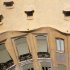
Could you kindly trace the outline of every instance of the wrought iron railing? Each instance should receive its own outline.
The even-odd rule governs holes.
[[[50,53],[46,52],[38,52],[38,58],[50,58]]]
[[[14,66],[13,60],[10,60],[4,63],[0,63],[0,70],[5,70],[12,66],[13,64]]]
[[[5,70],[16,70],[16,65],[13,65],[7,69]]]
[[[30,59],[32,59],[32,55],[30,53],[26,53],[28,54],[20,55],[19,60],[22,61]]]

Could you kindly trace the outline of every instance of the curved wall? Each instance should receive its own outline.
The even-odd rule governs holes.
[[[3,22],[2,26],[1,24],[0,27],[0,33],[7,31],[25,31],[32,30],[43,27],[51,27],[63,32],[68,33],[70,33],[70,22],[69,20],[67,21],[63,19],[66,19],[63,14],[62,12],[64,11],[62,10],[69,9],[70,5],[69,6],[70,0],[60,0],[62,1],[56,0],[52,0],[54,1],[48,0],[43,0],[45,1],[39,0],[28,0],[30,1],[26,0],[18,0],[20,1],[13,0],[14,2],[14,7],[11,9],[5,7],[5,5],[3,5],[3,2],[6,0],[0,0],[0,13],[2,13],[4,17]],[[28,20],[26,15],[24,11],[29,10],[31,9],[35,11],[34,14],[33,18],[32,20]]]
[[[21,32],[23,31],[19,32],[21,31],[17,32],[19,31],[11,31],[13,32],[10,31],[3,33],[0,35],[0,42],[5,41],[5,44],[6,48],[8,51],[10,55],[13,59],[14,60],[14,64],[16,64],[18,68],[18,70],[19,70],[19,65],[20,59],[19,61],[17,49],[15,43],[12,39],[14,39],[16,36],[16,38],[20,37],[21,39],[22,35],[24,37],[26,35],[28,45],[31,55],[32,53],[33,65],[35,70],[41,70],[41,65],[37,58],[38,58],[37,51],[38,53],[38,45],[34,34],[47,34],[48,36],[48,44],[49,48],[48,46],[48,51],[50,54],[51,61],[53,65],[54,70],[58,70],[58,64],[64,64],[66,66],[66,70],[69,70],[70,69],[69,64],[70,66],[70,59],[69,61],[70,55],[70,47],[69,49],[70,43],[70,34],[66,34],[59,31],[55,29],[51,28],[40,28],[35,30],[29,31],[24,32],[26,31]],[[58,38],[65,40],[64,41],[64,52],[62,53],[58,53],[56,50],[56,44],[55,39]],[[62,57],[61,59],[59,58]]]

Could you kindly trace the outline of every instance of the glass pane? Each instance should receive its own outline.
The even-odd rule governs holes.
[[[48,48],[47,43],[47,36],[41,35],[37,35],[39,36],[36,36],[38,48],[38,52],[47,52],[47,46]]]
[[[56,39],[57,51],[60,51],[61,50],[60,45],[60,39]]]
[[[13,61],[5,47],[5,44],[3,43],[1,44],[0,45],[0,70],[5,70],[14,64]]]
[[[56,39],[57,51],[62,52],[64,51],[64,40],[60,39]]]
[[[28,46],[27,42],[25,37],[23,38],[19,38],[15,39],[15,42],[19,55],[23,55],[24,54],[29,53]]]
[[[66,70],[66,66],[62,64],[58,64],[58,70]]]
[[[29,59],[32,59],[32,56],[30,52],[29,51],[27,42],[25,37],[19,37],[21,38],[17,38],[13,41],[15,41],[16,48],[18,52],[19,56],[19,60],[22,61]]]
[[[61,40],[61,51],[64,51],[64,40]]]

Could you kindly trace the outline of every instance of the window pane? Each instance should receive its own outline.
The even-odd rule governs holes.
[[[57,48],[57,52],[58,51],[62,50],[60,48],[60,40],[58,38],[56,41]]]
[[[15,39],[15,42],[19,55],[23,55],[24,54],[29,53],[28,46],[27,42],[25,37],[23,38],[19,38]]]
[[[64,40],[62,39],[56,39],[56,41],[57,51],[62,52],[64,52]]]
[[[47,52],[47,36],[41,35],[37,35],[39,36],[36,36],[38,48],[38,52]]]
[[[62,64],[58,64],[58,70],[66,70],[66,66]]]
[[[5,44],[3,43],[1,44],[0,45],[0,70],[5,70],[14,64],[13,61],[13,60],[9,54],[5,47]]]
[[[0,63],[5,63],[7,61],[11,60],[11,57],[10,57],[8,52],[5,47],[5,44],[0,44]]]
[[[61,40],[61,50],[64,51],[64,40]]]

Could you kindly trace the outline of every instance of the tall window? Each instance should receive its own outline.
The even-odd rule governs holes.
[[[47,35],[41,34],[37,35],[36,37],[38,48],[38,52],[47,52],[48,48],[47,39]]]
[[[49,58],[50,56],[49,52],[48,51],[48,46],[47,39],[48,39],[46,34],[38,34],[36,37],[37,43],[38,53],[38,57],[41,58]]]
[[[27,59],[31,59],[32,57],[30,53],[29,54],[29,50],[27,42],[26,37],[18,37],[20,38],[15,38],[14,43],[15,41],[16,48],[18,52],[20,61],[27,60]]]
[[[13,65],[13,61],[5,47],[5,44],[4,43],[0,43],[0,70],[5,70],[9,67]]]
[[[56,41],[57,52],[64,52],[64,40],[62,39],[57,38]]]
[[[19,55],[23,55],[24,54],[29,53],[28,46],[26,39],[26,37],[19,37],[21,38],[17,38],[13,41],[15,41],[15,44],[17,48],[17,50],[19,54]]]

